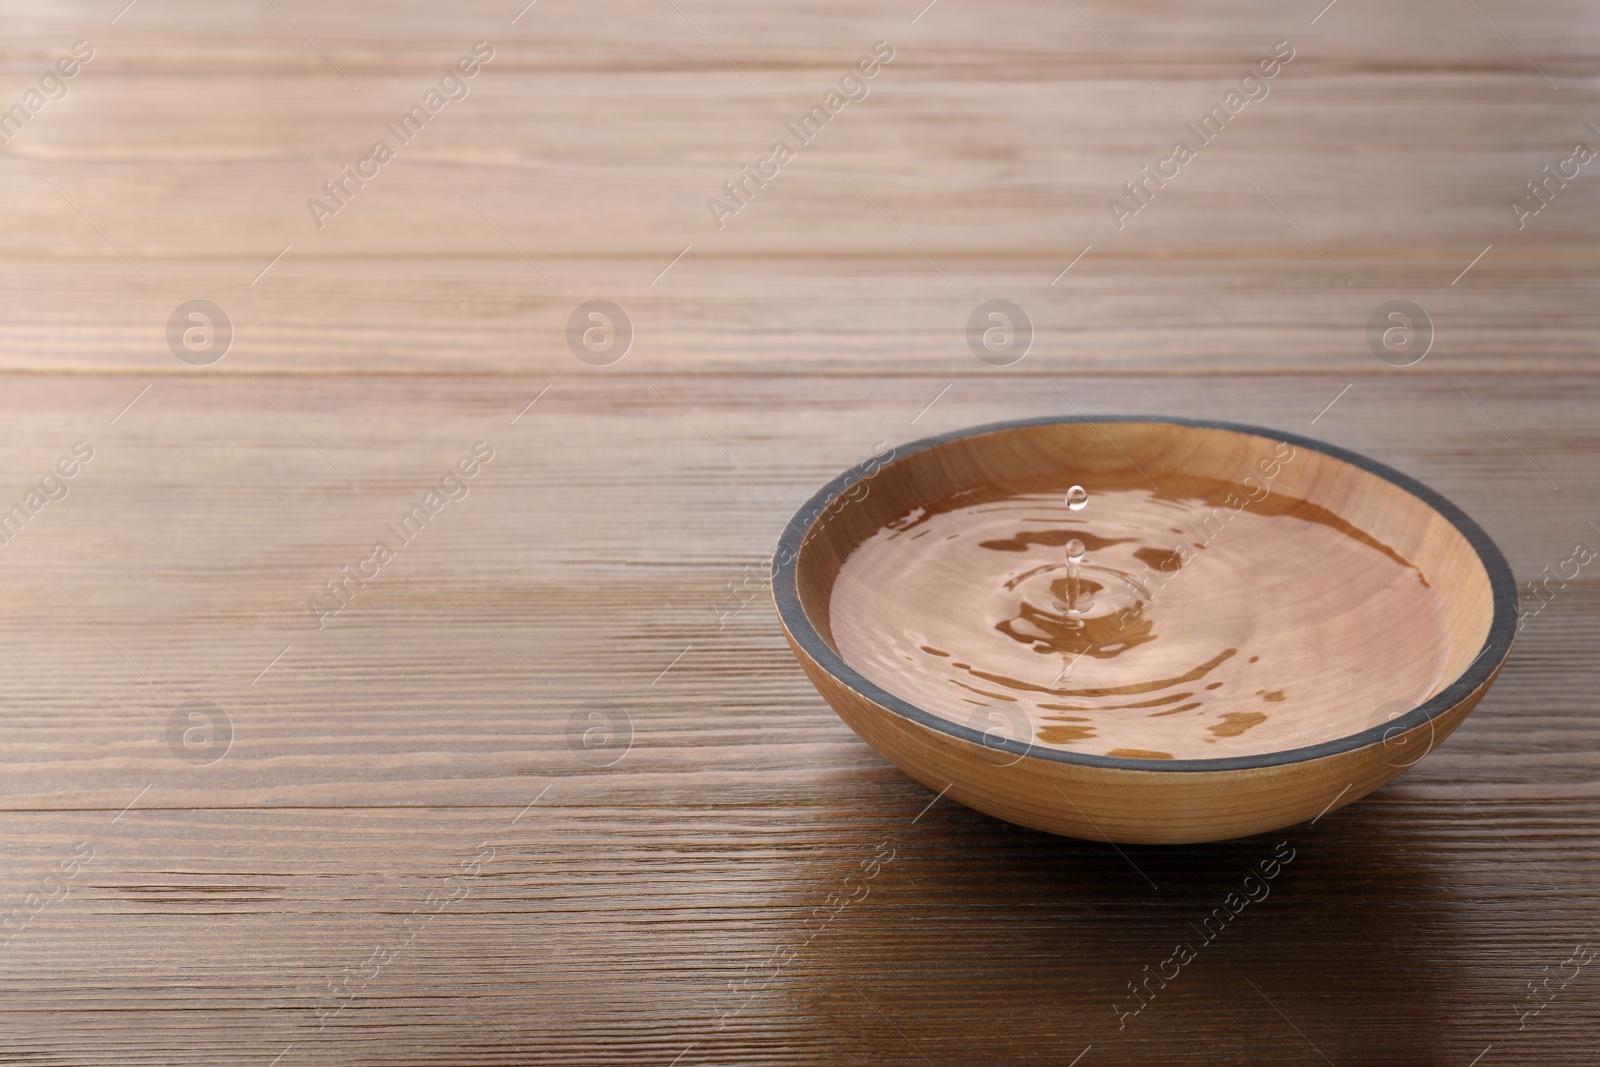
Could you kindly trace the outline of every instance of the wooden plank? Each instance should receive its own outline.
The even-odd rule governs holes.
[[[1579,8],[1518,14],[1515,46],[1484,21],[1465,24],[1437,4],[1396,12],[1347,0],[1316,25],[1247,7],[1144,18],[1103,11],[1090,16],[1131,58],[1126,60],[1072,10],[984,15],[939,7],[913,25],[798,7],[714,13],[725,62],[680,14],[658,4],[587,9],[579,18],[531,9],[470,88],[409,145],[385,132],[481,26],[507,20],[497,6],[476,5],[471,18],[407,9],[380,25],[358,10],[294,12],[315,47],[270,10],[222,14],[183,5],[129,11],[61,100],[44,107],[0,157],[10,194],[0,206],[0,276],[11,298],[0,310],[0,360],[8,369],[186,369],[168,359],[163,326],[177,304],[200,296],[220,302],[241,329],[230,370],[572,371],[563,331],[575,306],[600,294],[625,306],[640,332],[634,357],[618,366],[749,371],[966,369],[965,321],[981,301],[1004,295],[1030,311],[1041,348],[1066,369],[1337,371],[1361,362],[1367,318],[1388,298],[1414,299],[1431,313],[1453,370],[1494,371],[1512,346],[1538,371],[1582,368],[1595,324],[1595,184],[1583,169],[1520,227],[1508,204],[1591,132],[1594,92],[1572,26],[1585,24]],[[885,34],[901,43],[870,88],[720,229],[705,205],[825,93],[845,67]],[[1106,204],[1161,155],[1278,39],[1294,39],[1297,57],[1186,167],[1119,228]],[[307,205],[378,139],[395,140],[396,158],[319,227]],[[68,12],[30,28],[11,47],[14,96],[80,24]],[[625,35],[597,46],[596,23]],[[200,152],[172,129],[197,131]],[[361,75],[354,91],[334,68]]]
[[[1031,377],[951,383],[937,379],[684,380],[508,384],[494,379],[162,379],[118,417],[140,386],[124,378],[60,379],[34,376],[5,381],[6,467],[35,480],[80,439],[96,454],[2,550],[12,591],[0,612],[10,658],[7,809],[100,808],[115,811],[143,786],[179,805],[464,803],[521,805],[528,786],[589,771],[568,749],[568,716],[591,700],[615,704],[633,717],[644,800],[681,779],[686,757],[725,789],[760,790],[764,773],[804,790],[820,756],[851,740],[794,667],[755,571],[793,509],[820,483],[876,448],[957,426],[1039,414],[1136,410],[1210,416],[1313,432],[1395,464],[1457,500],[1500,541],[1524,583],[1588,537],[1597,474],[1580,458],[1596,439],[1594,380],[1400,379],[1351,386],[1336,379],[1097,379],[1069,385]],[[1524,717],[1579,731],[1589,668],[1580,648],[1593,633],[1586,573],[1533,620],[1501,683],[1437,762],[1449,765],[1523,685],[1541,697],[1485,742],[1500,760],[1548,761],[1548,781],[1480,770],[1505,786],[1593,794],[1585,747],[1552,754]],[[216,702],[235,726],[230,758],[201,774],[171,756],[163,731],[171,714],[192,699]],[[400,522],[480,440],[496,454],[407,544],[396,536]],[[396,554],[367,584],[345,580],[380,540]],[[296,771],[286,782],[256,770],[281,765]],[[326,591],[344,581],[345,607]]]
[[[63,898],[47,905],[5,946],[2,1014],[10,1053],[83,1062],[437,1062],[441,1059],[607,1063],[623,1058],[712,1063],[858,1060],[1068,1062],[1091,1044],[1100,1062],[1306,1061],[1308,1043],[1336,1062],[1467,1062],[1489,1045],[1509,1059],[1573,1056],[1597,1023],[1592,997],[1565,996],[1517,1030],[1525,985],[1593,939],[1585,899],[1595,874],[1592,852],[1572,838],[1595,817],[1594,802],[1505,803],[1374,799],[1313,828],[1206,848],[1113,849],[1021,831],[954,807],[917,814],[928,798],[881,771],[819,803],[750,806],[703,800],[686,809],[550,801],[511,827],[512,812],[462,809],[162,811],[6,816],[8,839],[25,832],[32,846],[6,890],[20,896],[81,842],[95,849]],[[1205,943],[1194,928],[1284,840],[1295,855],[1265,896]],[[1119,1013],[1138,1005],[1126,987],[1169,956],[1175,943],[1190,943],[1199,956],[1119,1030]],[[892,852],[863,897],[841,908],[863,867],[885,842]],[[479,854],[478,873],[447,881]]]
[[[166,325],[180,305],[198,297],[219,303],[234,324],[233,348],[207,374],[521,374],[583,378],[667,374],[908,374],[971,378],[992,374],[968,345],[967,324],[980,304],[1000,297],[1021,306],[1034,328],[1033,346],[1016,371],[1051,374],[1339,374],[1388,380],[1398,372],[1375,359],[1366,331],[1380,305],[1410,299],[1428,314],[1435,344],[1408,375],[1582,373],[1591,367],[1599,292],[1594,271],[1580,264],[1484,260],[1455,288],[1448,283],[1472,255],[1395,265],[1370,261],[1343,266],[1361,285],[1345,286],[1323,261],[1233,261],[1212,285],[1195,282],[1213,260],[1083,260],[1055,287],[1049,282],[1074,255],[966,262],[947,285],[924,262],[889,259],[683,259],[654,287],[650,281],[676,254],[670,249],[652,261],[611,259],[570,264],[546,286],[517,259],[375,264],[359,260],[282,261],[254,288],[248,282],[276,253],[266,248],[258,259],[173,263],[159,286],[145,286],[119,261],[90,264],[0,261],[15,301],[0,313],[0,353],[10,370],[120,371],[143,378],[192,373],[167,345]],[[634,328],[633,347],[619,363],[598,370],[580,362],[566,340],[567,323],[581,304],[598,297],[620,304]]]

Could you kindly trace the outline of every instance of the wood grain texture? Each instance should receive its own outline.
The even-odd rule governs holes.
[[[620,372],[974,372],[961,333],[977,302],[1006,295],[1029,310],[1051,371],[1371,371],[1363,333],[1371,311],[1390,297],[1415,299],[1433,316],[1440,342],[1423,372],[1565,371],[1582,367],[1597,320],[1596,185],[1585,168],[1519,229],[1507,203],[1585,137],[1596,143],[1595,15],[1575,2],[1483,17],[1442,0],[1401,9],[1347,0],[1318,21],[1258,4],[1072,12],[1024,4],[906,12],[809,3],[677,10],[651,1],[581,5],[544,0],[518,20],[483,0],[440,14],[417,6],[213,10],[196,0],[133,8],[114,25],[88,0],[47,15],[16,13],[2,53],[10,101],[76,38],[98,49],[63,100],[47,104],[0,155],[9,196],[0,205],[1,359],[8,368],[171,371],[162,325],[180,301],[205,296],[226,307],[241,331],[225,369],[553,373],[571,366],[561,333],[574,306],[600,294],[628,308],[640,337]],[[497,56],[349,205],[319,228],[305,205],[478,39],[492,41]],[[705,206],[880,38],[897,48],[864,99],[847,108],[720,229]],[[1281,39],[1297,55],[1197,158],[1119,230],[1106,206]]]
[[[804,678],[754,573],[796,505],[877,444],[1032,414],[1147,412],[1245,421],[1326,437],[1428,481],[1486,526],[1525,585],[1599,539],[1596,176],[1588,166],[1519,231],[1506,201],[1599,123],[1600,22],[1588,4],[1421,3],[1048,5],[638,2],[431,5],[0,2],[0,110],[16,104],[75,40],[93,42],[94,59],[0,151],[0,507],[17,503],[82,440],[95,452],[0,550],[0,1061],[61,1064],[808,1063],[1468,1063],[1587,1062],[1597,1047],[1596,968],[1565,963],[1596,931],[1596,584],[1586,567],[1530,619],[1495,688],[1443,748],[1399,781],[1309,827],[1224,845],[1115,848],[1024,831],[938,799],[857,740]],[[304,204],[476,40],[497,50],[473,86],[320,231]],[[1281,39],[1298,50],[1271,88],[1120,231],[1104,204]],[[704,205],[881,38],[897,56],[828,129],[720,231]],[[480,442],[496,454],[322,629],[307,607]],[[1136,1015],[1133,991],[1286,839],[1296,858]],[[1402,371],[1375,361],[1364,334],[1375,307],[1398,297],[1424,306],[1437,334],[1426,360]],[[174,307],[198,297],[222,304],[237,329],[232,351],[212,367],[178,362],[164,337]],[[585,366],[563,339],[571,310],[597,296],[626,307],[637,337],[621,363]],[[997,297],[1028,310],[1036,344],[1014,368],[974,360],[964,330],[976,304]],[[180,715],[194,701],[215,705],[209,727]]]

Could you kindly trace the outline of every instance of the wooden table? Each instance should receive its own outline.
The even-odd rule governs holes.
[[[933,797],[863,745],[816,696],[783,644],[758,568],[791,511],[830,475],[888,443],[986,421],[1075,411],[1176,413],[1282,427],[1362,450],[1436,485],[1490,530],[1526,584],[1600,538],[1595,326],[1600,323],[1600,163],[1569,163],[1575,143],[1600,144],[1600,14],[1584,3],[1141,4],[608,2],[341,3],[61,0],[3,5],[0,113],[0,451],[5,469],[0,615],[0,1062],[84,1064],[1448,1064],[1595,1063],[1600,1036],[1597,892],[1596,570],[1584,569],[1530,619],[1495,690],[1440,752],[1367,801],[1284,833],[1205,847],[1117,847],[1026,832]],[[1131,991],[1274,850],[1294,852],[1279,879],[1140,1010]],[[1391,299],[1419,304],[1432,324],[1427,358],[1402,369],[1368,345],[1369,318]],[[967,319],[995,298],[1024,309],[1034,341],[1020,362],[975,358]],[[621,306],[634,332],[625,358],[568,346],[568,320],[591,299]],[[894,52],[806,145],[789,132],[880,40]],[[706,206],[783,138],[795,152],[732,213]],[[1225,96],[1281,40],[1295,54],[1233,114]],[[1227,119],[1186,164],[1160,163],[1213,106]],[[195,299],[222,309],[232,340],[180,314]],[[1146,164],[1174,175],[1126,199]],[[388,129],[421,105],[409,142]]]

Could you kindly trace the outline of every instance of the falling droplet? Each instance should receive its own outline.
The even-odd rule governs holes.
[[[1080,594],[1080,568],[1086,553],[1086,547],[1081,540],[1074,538],[1067,542],[1065,548],[1068,566],[1068,571],[1066,615],[1076,621],[1082,613],[1078,603]],[[1077,625],[1082,625],[1080,620]]]
[[[1069,509],[1073,511],[1080,511],[1086,506],[1088,499],[1088,492],[1080,485],[1074,485],[1067,492],[1065,501]]]

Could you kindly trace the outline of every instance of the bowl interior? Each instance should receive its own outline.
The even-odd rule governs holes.
[[[878,470],[836,481],[822,511],[804,527],[794,565],[795,590],[806,621],[833,655],[824,666],[879,703],[902,703],[950,723],[1027,742],[1037,750],[1142,761],[1212,759],[1301,751],[1385,727],[1416,724],[1416,711],[1457,683],[1484,651],[1496,618],[1496,590],[1483,554],[1488,540],[1446,500],[1383,466],[1305,439],[1246,428],[1141,419],[1046,420],[986,428],[910,447]],[[1103,613],[1082,623],[1061,610],[1070,597]],[[1089,503],[1077,512],[1064,502],[1069,486],[1085,486]],[[1066,564],[1073,538],[1086,553],[1081,571]]]

